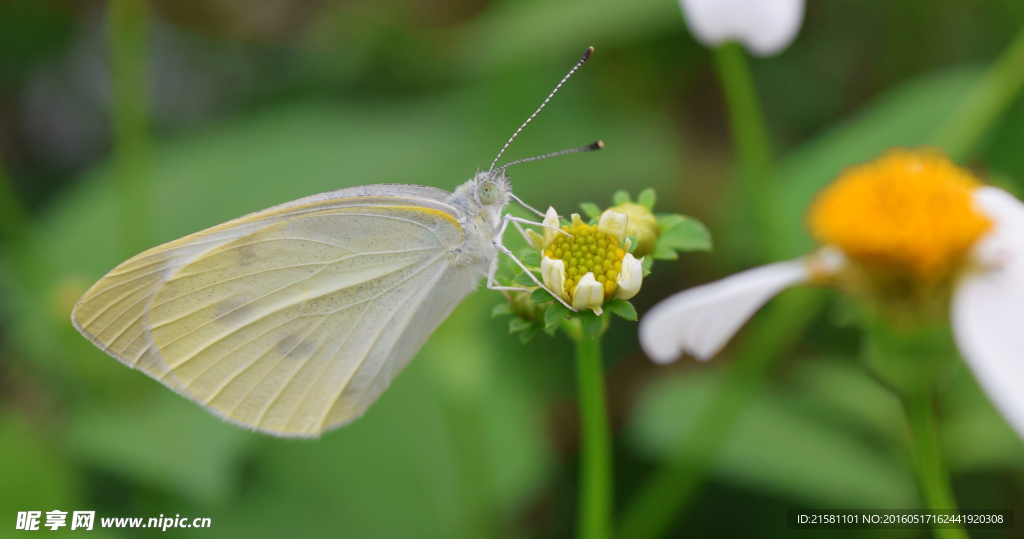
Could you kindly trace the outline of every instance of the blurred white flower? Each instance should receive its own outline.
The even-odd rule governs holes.
[[[680,0],[687,24],[699,42],[711,48],[732,41],[739,41],[753,54],[760,56],[770,56],[781,52],[795,39],[803,20],[805,5],[804,0]]]
[[[838,275],[856,276],[855,282],[882,282],[896,274],[921,290],[933,290],[938,297],[951,294],[949,319],[959,351],[984,390],[1020,436],[1024,438],[1024,310],[1024,204],[1005,191],[973,184],[968,172],[927,153],[893,152],[875,162],[851,169],[822,194],[808,217],[814,233],[827,246],[806,257],[756,268],[669,297],[647,312],[639,327],[641,345],[651,360],[665,365],[686,353],[704,361],[718,353],[741,326],[765,303],[788,286],[827,281]]]

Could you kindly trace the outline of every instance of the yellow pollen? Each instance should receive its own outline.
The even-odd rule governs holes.
[[[621,249],[606,249],[606,246],[618,245],[617,239],[613,236],[600,233],[597,226],[578,223],[571,226],[563,226],[562,230],[569,233],[572,237],[560,235],[545,248],[544,255],[550,258],[563,260],[566,266],[566,278],[565,289],[571,298],[579,282],[588,272],[592,272],[596,280],[604,286],[606,299],[611,297],[615,290],[617,281],[625,251]]]
[[[968,170],[957,166],[938,150],[926,149],[912,150],[891,150],[874,161],[847,169],[830,185],[820,192],[808,212],[807,223],[813,237],[819,242],[838,247],[854,260],[887,267],[929,280],[937,280],[949,275],[964,254],[991,226],[991,221],[975,209],[973,193],[980,183]]]

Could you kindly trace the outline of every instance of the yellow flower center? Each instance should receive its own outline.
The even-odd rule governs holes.
[[[891,150],[875,161],[847,169],[829,186],[824,189],[810,208],[807,221],[812,236],[821,243],[837,246],[852,259],[870,266],[887,268],[935,282],[948,276],[960,262],[964,254],[991,226],[991,221],[975,209],[973,192],[980,184],[969,171],[957,166],[937,150],[901,150]]]
[[[562,226],[562,230],[572,235],[571,237],[560,234],[546,247],[544,254],[549,258],[563,260],[566,267],[566,277],[565,290],[571,297],[578,283],[588,272],[592,272],[595,278],[604,288],[606,300],[615,292],[622,261],[626,253],[620,248],[615,236],[599,233],[597,225],[575,224],[571,226]]]

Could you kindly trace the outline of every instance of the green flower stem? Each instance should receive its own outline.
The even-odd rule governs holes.
[[[969,157],[979,140],[1018,96],[1024,84],[1024,29],[1021,29],[1015,36],[1002,54],[989,69],[981,81],[971,92],[960,107],[949,117],[931,140],[932,144],[944,149],[954,160],[961,161]]]
[[[764,117],[746,55],[742,46],[733,42],[714,48],[714,58],[725,96],[732,134],[740,169],[741,199],[745,202],[744,208],[754,216],[762,245],[770,245],[776,236],[778,224],[772,213],[774,206],[772,197],[775,190],[768,185],[772,170],[772,150]]]
[[[579,479],[579,498],[577,529],[577,537],[581,539],[611,539],[612,482],[612,460],[611,435],[606,403],[601,346],[601,335],[591,336],[582,331],[577,323],[566,322],[562,327],[573,342],[575,349],[581,431],[581,461]]]
[[[683,452],[669,465],[657,471],[628,505],[623,515],[617,537],[621,539],[652,539],[663,535],[682,513],[707,475],[717,456],[749,401],[763,382],[773,359],[798,341],[803,329],[819,312],[827,297],[823,290],[810,288],[790,290],[780,297],[775,305],[761,316],[759,323],[752,326],[737,355],[737,361],[726,371],[723,383],[698,421]]]
[[[956,510],[957,506],[946,469],[943,463],[930,392],[923,391],[904,399],[911,434],[914,465],[923,500],[927,509],[933,512]],[[935,527],[933,531],[936,539],[968,539],[968,534],[961,526],[945,528]]]
[[[133,255],[150,246],[152,231],[149,187],[145,181],[148,139],[148,126],[146,110],[146,87],[145,67],[148,8],[146,0],[111,0],[107,6],[106,21],[113,93],[112,110],[115,180],[119,225],[122,247],[125,256]]]

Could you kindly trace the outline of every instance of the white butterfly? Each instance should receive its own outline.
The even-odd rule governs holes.
[[[452,192],[429,187],[395,184],[355,187],[311,196],[260,211],[145,251],[116,267],[88,290],[72,312],[73,325],[106,353],[152,377],[225,420],[278,436],[308,437],[345,424],[362,415],[462,299],[472,291],[485,274],[489,290],[528,290],[495,284],[498,252],[508,255],[525,271],[525,267],[501,242],[508,223],[542,225],[501,213],[511,200],[543,216],[514,196],[504,169],[511,164],[553,156],[600,149],[601,143],[495,166],[507,147],[590,55],[592,47],[504,146],[488,171],[479,173]]]

